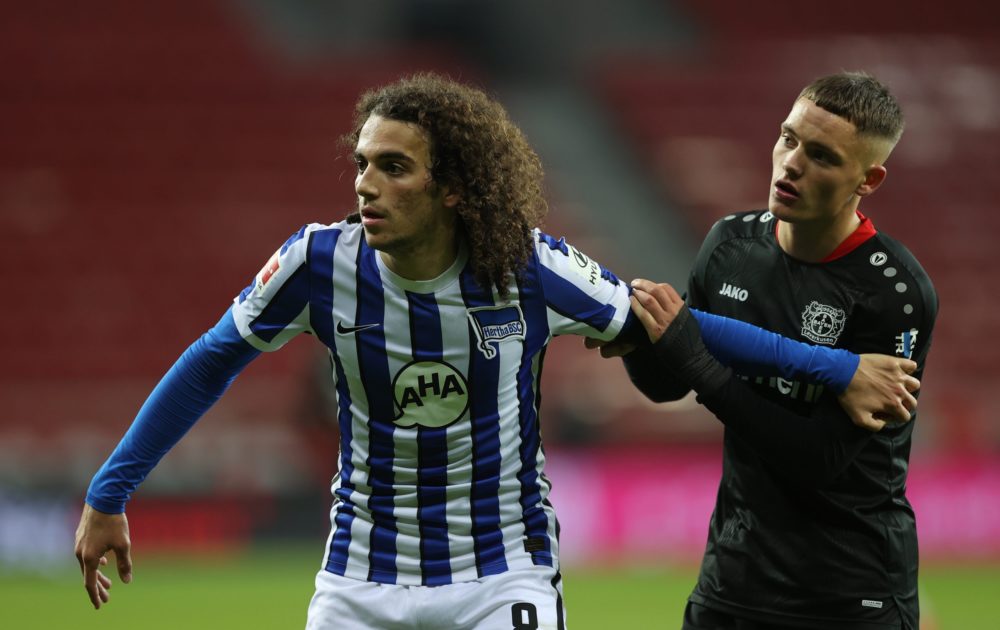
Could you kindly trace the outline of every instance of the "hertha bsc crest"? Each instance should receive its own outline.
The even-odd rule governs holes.
[[[802,335],[815,343],[821,344],[834,345],[843,330],[846,319],[846,314],[844,310],[835,308],[812,301],[806,308],[802,315],[803,320]]]

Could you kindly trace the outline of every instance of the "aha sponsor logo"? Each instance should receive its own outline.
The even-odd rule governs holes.
[[[475,331],[478,340],[477,349],[488,359],[494,358],[497,353],[499,343],[507,339],[525,340],[526,325],[519,304],[509,306],[494,306],[470,308],[467,312],[469,321]]]
[[[392,420],[397,426],[408,428],[418,425],[430,428],[439,428],[448,426],[462,418],[469,406],[468,386],[465,378],[460,372],[448,363],[435,361],[415,361],[406,365],[398,372],[393,380],[394,403],[398,415]]]
[[[843,331],[846,320],[846,314],[845,310],[811,301],[802,314],[802,329],[801,334],[812,341],[819,344],[834,345]]]
[[[748,298],[749,294],[747,290],[724,282],[718,294],[735,299],[741,302],[745,302]]]

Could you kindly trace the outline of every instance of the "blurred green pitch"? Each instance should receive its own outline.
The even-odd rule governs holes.
[[[46,579],[26,573],[0,573],[0,627],[10,630],[97,629],[269,629],[302,628],[319,558],[315,548],[290,547],[259,550],[241,557],[149,556],[138,555],[133,585],[122,585],[115,576],[111,602],[99,611],[92,610],[71,557],[65,571]],[[570,630],[643,629],[678,628],[685,600],[696,576],[696,567],[635,568],[623,567],[599,569],[568,568],[563,575]],[[930,565],[921,569],[924,604],[936,621],[935,630],[1000,629],[1000,566],[952,566]]]

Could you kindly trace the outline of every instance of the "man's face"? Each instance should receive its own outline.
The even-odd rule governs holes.
[[[793,223],[810,221],[833,222],[848,212],[853,213],[859,197],[859,189],[865,182],[873,151],[865,139],[857,134],[854,124],[821,108],[808,99],[798,99],[782,125],[780,134],[773,150],[771,187],[768,208],[779,219]]]
[[[401,266],[429,251],[447,250],[454,245],[457,216],[454,208],[458,198],[448,194],[432,180],[429,139],[423,129],[416,125],[372,115],[365,123],[360,132],[354,156],[358,168],[355,186],[362,223],[368,244],[387,255]]]

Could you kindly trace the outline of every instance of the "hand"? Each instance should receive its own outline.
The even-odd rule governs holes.
[[[130,583],[132,578],[132,563],[130,555],[130,542],[127,519],[124,513],[118,514],[107,514],[98,511],[85,503],[76,534],[75,553],[80,565],[84,578],[84,586],[95,609],[99,609],[102,603],[108,603],[111,580],[98,569],[109,562],[105,555],[109,550],[115,552],[118,573],[123,583]]]
[[[605,358],[622,357],[630,353],[636,349],[636,344],[631,343],[624,341],[605,341],[595,338],[588,337],[584,339],[584,344],[587,349],[592,349],[599,348],[601,356]]]
[[[920,388],[920,381],[911,375],[917,369],[917,364],[911,360],[877,354],[862,354],[858,367],[847,389],[838,398],[839,402],[857,426],[873,431],[880,431],[888,421],[908,422],[912,417],[912,412],[917,408],[917,399],[911,394]]]
[[[631,297],[632,309],[646,330],[650,340],[654,344],[658,341],[672,321],[676,318],[684,303],[682,298],[672,286],[666,283],[657,284],[645,279],[635,279],[630,283],[634,293]]]

